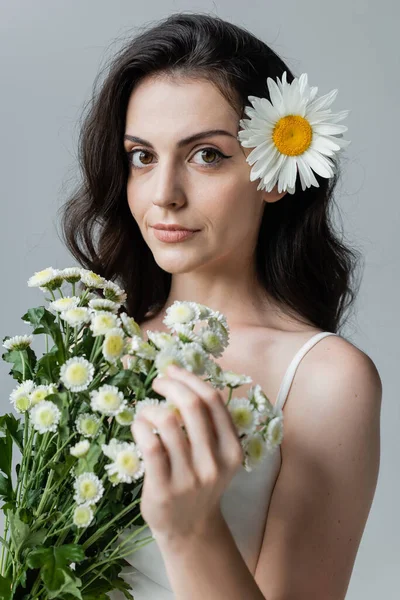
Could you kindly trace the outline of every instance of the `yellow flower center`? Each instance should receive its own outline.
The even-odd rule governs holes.
[[[49,395],[49,392],[45,390],[35,390],[31,395],[31,405],[33,406],[35,405],[42,400],[46,398],[47,395]]]
[[[273,133],[273,140],[276,147],[280,153],[290,156],[297,156],[303,154],[309,147],[311,143],[313,134],[311,126],[307,120],[299,115],[288,115],[281,118],[276,124]]]
[[[30,406],[30,401],[28,396],[20,396],[20,397],[16,399],[15,405],[19,410],[23,412],[27,410]]]
[[[81,426],[82,430],[85,434],[89,434],[92,435],[97,432],[98,424],[91,420],[91,419],[87,419],[82,421]]]
[[[103,392],[102,396],[104,404],[109,408],[113,409],[117,408],[120,404],[120,400],[118,396],[111,392]]]
[[[82,496],[83,496],[88,499],[94,498],[96,496],[97,490],[96,485],[91,481],[86,481],[81,484],[81,490]]]
[[[53,413],[50,409],[46,408],[40,412],[40,421],[42,425],[46,426],[50,426],[54,421],[54,417]]]
[[[124,452],[122,451],[119,455],[117,461],[121,468],[127,473],[132,473],[136,472],[138,465],[138,460],[136,456],[130,452]]]
[[[249,425],[251,421],[251,412],[246,408],[236,408],[233,412],[233,419],[236,425],[240,427],[245,427]]]
[[[121,336],[111,336],[107,339],[106,346],[107,352],[112,355],[119,355],[122,353],[124,346],[124,341]]]
[[[78,363],[79,364],[74,364],[70,366],[67,370],[67,377],[72,383],[76,385],[85,383],[87,380],[88,374],[86,366]]]
[[[250,453],[254,458],[259,459],[261,455],[262,451],[262,445],[259,439],[252,439],[249,444],[249,449]]]

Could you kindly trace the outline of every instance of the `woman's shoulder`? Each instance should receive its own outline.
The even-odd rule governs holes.
[[[304,355],[294,380],[294,384],[285,406],[285,415],[288,419],[303,419],[302,412],[318,410],[325,408],[329,411],[337,408],[340,413],[342,404],[345,413],[347,403],[351,402],[359,411],[374,414],[380,410],[382,395],[382,382],[377,368],[372,358],[359,347],[340,335],[331,335],[322,338]]]

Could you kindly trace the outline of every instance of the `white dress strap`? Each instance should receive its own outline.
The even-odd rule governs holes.
[[[285,403],[298,366],[304,356],[318,341],[330,335],[339,335],[335,333],[326,331],[327,332],[320,332],[311,337],[298,351],[293,358],[286,371],[281,384],[275,404],[275,407],[282,409]]]

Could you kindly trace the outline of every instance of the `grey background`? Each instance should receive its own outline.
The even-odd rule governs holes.
[[[334,3],[317,0],[284,0],[259,4],[232,0],[192,2],[169,1],[145,3],[131,0],[107,1],[0,0],[0,132],[1,215],[0,226],[1,286],[0,338],[31,332],[20,319],[27,309],[42,303],[42,292],[27,287],[26,281],[34,272],[51,265],[60,268],[74,264],[56,233],[57,210],[65,200],[77,176],[76,158],[80,116],[84,102],[88,100],[94,78],[105,61],[137,27],[177,11],[207,12],[244,26],[272,46],[298,75],[307,71],[310,85],[318,85],[320,95],[339,88],[333,111],[352,110],[345,122],[349,129],[344,136],[353,142],[346,150],[342,176],[337,195],[347,239],[364,253],[365,268],[355,316],[342,334],[368,354],[378,367],[384,387],[381,434],[381,465],[377,491],[358,554],[347,596],[348,600],[399,599],[398,573],[400,564],[399,490],[398,459],[400,455],[398,373],[400,335],[397,318],[399,285],[399,202],[397,182],[399,151],[399,40],[398,35],[399,9],[394,0],[338,0]],[[9,394],[16,383],[8,374],[9,366],[0,360],[1,414],[10,411]]]

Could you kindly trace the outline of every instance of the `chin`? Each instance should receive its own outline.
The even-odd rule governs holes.
[[[174,256],[170,256],[153,254],[154,259],[158,266],[165,271],[171,274],[178,274],[190,272],[202,265],[203,261],[199,260],[198,256],[190,258],[187,254],[179,252]]]

